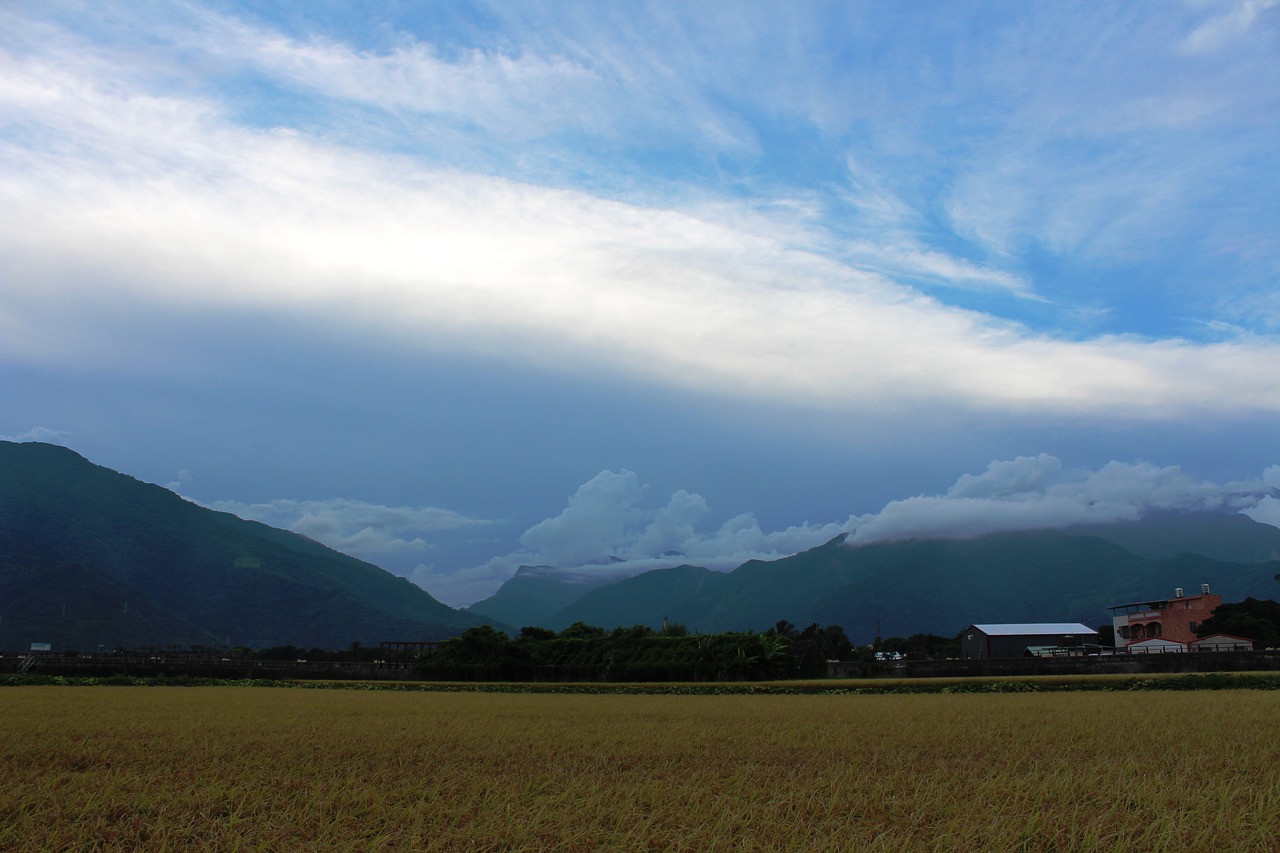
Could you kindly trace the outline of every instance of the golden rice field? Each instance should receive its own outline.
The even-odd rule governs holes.
[[[369,692],[226,687],[10,687],[0,691],[0,850],[801,850],[1272,851],[1280,849],[1280,693],[1258,691],[859,696],[608,696]]]

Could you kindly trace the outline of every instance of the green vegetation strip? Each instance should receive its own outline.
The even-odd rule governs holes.
[[[152,677],[128,676],[82,677],[29,674],[0,676],[0,686],[154,686],[195,687],[218,686],[415,692],[596,695],[873,695],[1143,691],[1164,690],[1190,691],[1205,690],[1280,690],[1280,672],[1161,675],[1045,676],[990,678],[890,680],[826,680],[756,683],[566,683],[282,680],[262,679],[220,679],[197,677]]]

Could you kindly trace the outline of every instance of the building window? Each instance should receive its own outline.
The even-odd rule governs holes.
[[[1118,628],[1119,636],[1123,639],[1129,639],[1130,632],[1128,625],[1123,625]]]
[[[1192,632],[1196,632],[1198,628],[1198,622],[1194,621],[1189,622],[1189,627]]]
[[[1157,622],[1158,623],[1150,623],[1147,627],[1147,632],[1149,637],[1162,637],[1162,628],[1161,624]]]

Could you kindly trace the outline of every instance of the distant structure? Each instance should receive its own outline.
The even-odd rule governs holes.
[[[1016,623],[1012,624],[972,624],[961,634],[961,658],[967,659],[1020,658],[1030,654],[1043,654],[1042,650],[1050,648],[1066,653],[1070,650],[1079,649],[1080,654],[1085,654],[1085,646],[1097,646],[1097,632],[1080,623]]]
[[[1226,634],[1214,634],[1194,641],[1190,645],[1190,650],[1194,652],[1205,651],[1254,651],[1254,640]]]
[[[1131,642],[1124,647],[1123,651],[1132,654],[1186,653],[1188,649],[1188,643],[1160,637],[1152,637]]]
[[[1182,644],[1184,649],[1197,640],[1196,630],[1221,603],[1221,596],[1210,593],[1208,584],[1203,584],[1199,595],[1185,596],[1182,588],[1175,589],[1174,596],[1170,598],[1110,606],[1117,650],[1144,651],[1164,645],[1151,643],[1139,644],[1152,639],[1160,639]]]
[[[379,650],[380,660],[386,661],[401,660],[408,660],[420,654],[432,652],[440,644],[435,641],[381,641]]]

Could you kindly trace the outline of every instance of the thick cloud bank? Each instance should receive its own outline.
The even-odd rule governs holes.
[[[159,8],[138,16],[139,43],[85,42],[95,17],[74,24],[13,12],[0,18],[0,260],[6,291],[0,307],[0,357],[29,363],[154,368],[174,361],[173,343],[155,331],[192,315],[242,314],[309,324],[338,342],[352,336],[400,344],[413,353],[447,351],[738,398],[851,411],[922,406],[1009,413],[1056,411],[1127,419],[1280,412],[1279,344],[1266,321],[1246,327],[1240,314],[1271,316],[1271,291],[1252,292],[1216,314],[1213,334],[1136,336],[1123,328],[1079,336],[1075,318],[1044,325],[1041,310],[1076,318],[1094,308],[1075,296],[1049,310],[1014,248],[1129,259],[1086,234],[1109,235],[1129,246],[1151,228],[1162,234],[1154,255],[1163,260],[1170,244],[1160,189],[1192,202],[1224,194],[1221,177],[1190,193],[1183,162],[1238,152],[1217,170],[1251,175],[1229,207],[1267,235],[1266,207],[1251,200],[1270,169],[1271,136],[1257,149],[1216,123],[1204,146],[1133,178],[1130,156],[1121,177],[1090,159],[1071,169],[1042,153],[1075,149],[1096,130],[1043,119],[1040,86],[1021,121],[1038,132],[1019,133],[1003,116],[974,161],[921,160],[928,179],[955,174],[937,199],[906,202],[880,177],[903,169],[902,158],[777,188],[749,200],[653,181],[650,194],[627,190],[639,179],[572,181],[521,162],[583,164],[627,138],[676,140],[709,164],[751,142],[716,143],[706,129],[725,93],[703,78],[683,116],[667,116],[674,76],[667,66],[596,71],[614,52],[598,44],[594,63],[565,59],[569,44],[501,59],[477,49],[450,63],[427,41],[379,54],[333,38],[304,41],[211,12],[174,10],[160,37],[148,36]],[[1253,74],[1249,86],[1224,85],[1202,98],[1252,130],[1263,106],[1235,99],[1261,84]],[[930,233],[944,218],[961,241],[985,248],[975,259],[952,253]],[[942,150],[975,127],[968,110],[942,140],[916,139],[914,152]],[[638,160],[595,164],[607,176],[660,160],[642,142]],[[1091,126],[1099,112],[1092,98],[1059,114]],[[753,106],[778,80],[743,87],[738,95]],[[1004,301],[947,300],[970,290],[1008,294]],[[1228,234],[1266,259],[1269,242]],[[864,89],[897,84],[873,66]],[[1196,217],[1196,237],[1231,216]],[[747,114],[788,112],[794,95]],[[291,92],[290,110],[253,92]],[[832,193],[831,218],[808,201]],[[1038,134],[1061,124],[1067,135],[1059,144]],[[521,128],[548,144],[537,158]],[[1040,173],[1069,175],[1069,184],[1036,181]],[[1116,221],[1113,210],[1130,210],[1138,226]],[[800,82],[793,91],[807,103],[816,89]],[[1165,108],[1182,111],[1185,98],[1175,90]],[[1136,110],[1123,103],[1112,108],[1135,122]],[[819,87],[844,92],[844,76]],[[635,80],[620,91],[604,82]],[[740,126],[746,114],[720,117]]]

